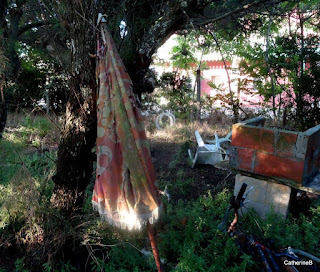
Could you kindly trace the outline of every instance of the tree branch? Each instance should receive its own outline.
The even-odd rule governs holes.
[[[177,1],[171,1],[166,6],[164,15],[159,18],[155,23],[147,32],[143,37],[143,39],[139,47],[139,53],[147,57],[148,58],[152,56],[156,49],[160,47],[174,32],[183,26],[186,20],[181,11],[180,7],[180,3]]]
[[[215,17],[211,18],[207,18],[206,20],[201,19],[197,24],[197,22],[196,18],[193,23],[199,26],[204,26],[208,24],[223,20],[237,13],[237,17],[241,17],[251,12],[252,12],[252,8],[258,9],[261,5],[268,6],[273,6],[285,1],[286,0],[276,0],[272,1],[268,0],[258,0],[251,3],[245,4],[242,6],[228,12],[224,13],[220,16]]]
[[[25,32],[33,28],[37,27],[41,27],[41,26],[53,24],[56,21],[54,20],[46,20],[42,21],[39,21],[24,25],[25,26],[20,27],[18,32],[18,36],[20,36]]]
[[[197,8],[196,1],[190,0],[188,1],[184,1],[186,6],[182,6],[179,1],[172,1],[166,6],[166,11],[146,33],[143,37],[140,44],[139,49],[140,54],[150,58],[155,51],[155,50],[165,42],[170,36],[170,35],[179,30],[183,29],[188,22],[183,14],[182,9],[187,13],[192,23],[197,26],[204,26],[216,22],[221,21],[232,16],[238,17],[242,17],[251,12],[260,10],[266,6],[274,6],[286,0],[258,0],[248,3],[250,1],[240,1],[244,3],[241,6],[230,11],[227,9],[219,14],[217,14],[216,9],[213,5],[212,7],[206,6],[212,9],[212,18],[204,17]]]

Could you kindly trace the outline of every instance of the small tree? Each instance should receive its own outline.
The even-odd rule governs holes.
[[[178,118],[183,119],[187,119],[189,118],[193,108],[192,97],[193,91],[191,87],[191,81],[189,77],[181,75],[175,72],[167,72],[162,74],[159,81],[159,86],[162,94],[168,101],[167,107],[175,112]]]
[[[194,55],[195,51],[195,47],[192,46],[192,43],[190,43],[190,39],[186,37],[188,36],[186,35],[182,36],[177,36],[176,40],[178,43],[177,45],[173,47],[171,52],[172,56],[171,58],[173,67],[177,68],[178,70],[182,69],[188,72],[189,71],[193,68],[192,64],[195,64],[197,61]]]
[[[255,87],[260,94],[264,96],[265,101],[269,101],[272,96],[276,96],[278,112],[285,108],[292,108],[289,114],[295,122],[295,126],[301,130],[317,125],[320,115],[319,105],[320,97],[319,89],[320,85],[320,68],[318,64],[320,60],[320,55],[318,51],[319,38],[314,35],[310,35],[304,39],[304,49],[301,51],[301,43],[302,37],[299,35],[285,35],[287,36],[277,37],[273,46],[269,48],[270,54],[268,67],[265,63],[264,58],[264,52],[263,48],[257,46],[253,47],[249,50],[251,54],[247,61],[241,63],[242,72],[246,74],[254,80]],[[274,90],[269,77],[270,72],[274,76]],[[249,88],[252,88],[252,82],[241,82]]]
[[[288,79],[287,97],[292,98],[288,100],[287,106],[294,108],[296,110],[290,112],[292,119],[296,120],[296,125],[300,130],[304,130],[318,124],[320,119],[320,68],[319,64],[320,60],[319,44],[320,40],[318,36],[314,35],[310,35],[305,38],[299,35],[294,36],[289,36],[277,39],[276,44],[281,48],[281,54],[275,55],[273,62],[277,64],[276,75],[279,82],[286,75]],[[302,39],[305,47],[301,48]]]

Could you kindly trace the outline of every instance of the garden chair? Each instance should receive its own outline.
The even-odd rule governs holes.
[[[218,138],[218,141],[221,146],[221,143],[230,142],[231,144],[231,141],[232,131],[231,131],[226,135],[227,136],[219,139],[218,136],[217,137],[215,132],[215,136],[216,136],[215,138],[217,139]],[[214,145],[216,144],[216,140],[208,140],[206,142],[210,144],[214,144]]]
[[[214,165],[217,163],[227,159],[227,154],[225,150],[220,147],[220,142],[217,134],[215,132],[215,144],[205,144],[198,131],[195,131],[196,141],[197,139],[198,147],[195,155],[193,159],[190,148],[188,151],[189,155],[189,156],[192,161],[192,169],[195,165],[200,164],[207,164]]]

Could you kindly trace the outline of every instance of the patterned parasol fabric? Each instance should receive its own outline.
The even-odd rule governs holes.
[[[139,229],[143,224],[155,222],[158,218],[161,205],[159,194],[155,184],[155,175],[148,143],[145,132],[141,113],[132,90],[132,83],[112,39],[105,26],[101,26],[101,36],[98,40],[97,56],[99,57],[97,70],[99,94],[97,104],[98,113],[97,144],[97,169],[96,180],[92,200],[93,207],[98,211],[102,218],[112,225],[122,228]]]

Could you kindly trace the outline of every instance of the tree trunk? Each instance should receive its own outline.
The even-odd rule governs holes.
[[[5,49],[5,53],[9,60],[11,70],[10,72],[6,71],[6,74],[8,78],[13,80],[14,81],[16,80],[19,72],[20,66],[20,62],[19,57],[16,51],[16,43],[18,42],[19,34],[19,27],[20,21],[23,15],[23,9],[20,5],[15,8],[11,8],[9,12],[10,18],[10,24],[8,28],[6,29],[5,27],[4,35],[7,41]]]
[[[267,68],[267,72],[270,78],[271,83],[272,97],[272,107],[273,117],[276,122],[277,122],[276,108],[275,101],[275,89],[273,76],[270,69],[269,60],[269,46],[270,42],[269,41],[270,35],[270,31],[271,25],[273,18],[272,14],[270,14],[269,17],[268,27],[267,31],[266,40],[266,53],[265,57]]]
[[[92,150],[95,145],[96,137],[96,125],[95,94],[92,99],[84,99],[81,95],[81,88],[78,86],[73,86],[74,94],[70,96],[67,106],[66,118],[63,130],[63,135],[60,141],[56,166],[57,170],[56,174],[53,179],[55,183],[54,192],[51,199],[51,203],[56,207],[67,210],[71,210],[82,204],[85,190],[89,183],[92,176],[93,168],[93,163],[96,158]],[[90,90],[95,90],[94,84]],[[76,77],[72,80],[76,83]]]
[[[0,29],[2,29],[2,37],[5,42],[0,44],[4,49],[4,56],[8,61],[10,65],[5,64],[2,72],[0,86],[1,95],[0,108],[0,140],[4,131],[7,119],[7,110],[8,112],[7,104],[5,100],[4,88],[4,84],[7,79],[11,80],[14,82],[17,80],[20,67],[20,61],[17,53],[15,48],[18,38],[19,34],[19,23],[21,18],[23,14],[22,8],[19,4],[15,7],[11,7],[10,11],[8,12],[8,1],[4,0],[5,1],[1,1],[0,8]],[[6,20],[6,16],[7,12],[9,13],[10,19],[10,24],[8,24]]]
[[[300,9],[300,5],[299,3],[298,10],[299,22],[301,39],[300,60],[300,66],[298,72],[298,78],[302,78],[304,74],[305,66],[304,47],[305,47],[304,38],[304,20],[303,11],[304,10]],[[304,97],[304,90],[300,88],[300,83],[298,83],[296,87],[296,101],[297,105],[296,110],[296,115],[301,129],[304,129],[304,118],[303,109],[304,105],[303,101]]]
[[[201,121],[201,74],[200,65],[199,68],[197,70],[196,80],[197,90],[197,120],[200,121]]]
[[[94,26],[97,15],[96,9],[93,1],[87,5],[86,14],[80,13],[81,9],[81,3],[69,2],[64,2],[64,6],[56,6],[57,10],[61,13],[61,21],[68,33],[70,38],[71,58],[71,69],[69,77],[69,97],[66,108],[66,117],[58,150],[58,155],[56,165],[56,173],[53,179],[55,185],[51,201],[53,206],[70,212],[82,204],[84,197],[84,191],[90,182],[93,171],[93,163],[96,157],[92,149],[94,148],[96,139],[96,97],[95,58],[90,58],[89,54],[93,54],[96,50],[96,30]],[[83,15],[77,16],[78,13]]]
[[[228,86],[230,98],[230,105],[231,105],[234,116],[234,123],[237,123],[239,120],[239,103],[238,99],[237,101],[234,100],[234,96],[231,87],[231,81],[230,77],[226,63],[226,61],[223,54],[218,40],[215,35],[215,34],[210,32],[210,33],[214,40],[218,48],[220,54],[223,61],[225,70],[227,75],[228,81]]]
[[[3,77],[0,83],[1,100],[0,105],[0,140],[2,137],[3,131],[4,131],[7,119],[7,108],[4,96],[3,90],[5,79],[4,77]]]

